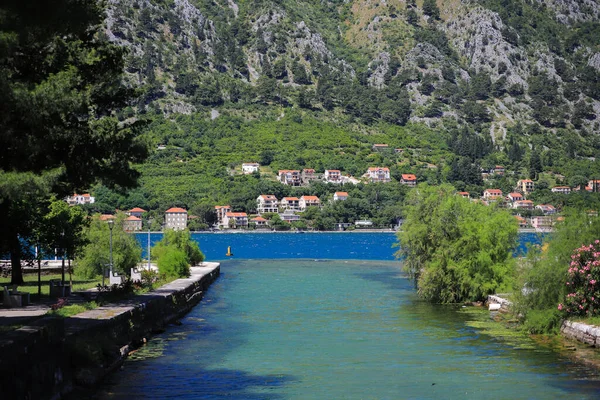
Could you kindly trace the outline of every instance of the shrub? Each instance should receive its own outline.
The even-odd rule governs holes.
[[[160,273],[169,277],[188,277],[190,274],[190,268],[188,259],[183,251],[173,247],[167,247],[162,255],[157,262]]]
[[[600,240],[596,240],[592,245],[578,247],[573,253],[568,271],[568,277],[566,282],[567,290],[563,303],[558,304],[558,310],[563,311],[567,317],[574,316],[595,316],[600,314]]]

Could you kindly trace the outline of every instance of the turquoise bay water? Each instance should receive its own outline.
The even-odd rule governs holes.
[[[156,399],[535,399],[592,399],[600,397],[600,383],[597,373],[525,338],[510,340],[489,336],[469,322],[475,318],[484,321],[490,318],[488,312],[453,306],[433,306],[418,301],[411,284],[401,273],[399,263],[394,261],[332,260],[264,260],[230,260],[222,262],[222,276],[211,286],[202,302],[177,326],[154,338],[126,362],[123,369],[112,376],[94,398],[119,399],[143,398]]]

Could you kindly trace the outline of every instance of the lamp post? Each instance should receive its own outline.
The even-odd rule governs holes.
[[[151,225],[153,221],[154,220],[150,219],[148,221],[148,232],[147,249],[148,267],[148,271],[152,270],[151,269]]]
[[[114,220],[110,218],[107,222],[109,227],[110,233],[110,245],[109,252],[110,250],[109,256],[110,254],[109,263],[109,277],[113,277],[113,246],[112,233],[114,224]]]

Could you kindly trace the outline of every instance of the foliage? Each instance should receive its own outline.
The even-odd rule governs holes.
[[[0,174],[13,174],[7,183],[22,190],[6,192],[0,189],[0,219],[16,224],[8,227],[0,237],[0,248],[10,251],[13,265],[20,266],[23,249],[19,247],[19,240],[36,241],[31,235],[33,226],[43,213],[52,192],[61,197],[74,190],[83,189],[99,179],[110,185],[133,186],[139,174],[131,163],[143,161],[147,154],[146,144],[139,139],[140,122],[119,122],[111,112],[127,105],[134,93],[122,83],[124,49],[110,43],[101,36],[103,12],[102,3],[96,1],[78,2],[63,0],[50,3],[42,1],[21,2],[10,0],[0,5],[0,133],[0,145],[3,150],[0,156]],[[23,279],[19,267],[13,269],[13,283],[21,283]],[[38,195],[34,197],[32,183],[36,182]],[[19,222],[14,219],[16,213],[21,215]],[[27,204],[27,212],[22,208]]]
[[[88,311],[94,309],[98,307],[98,305],[95,301],[78,304],[67,305],[66,299],[61,298],[57,303],[57,308],[52,307],[52,311],[48,313],[49,315],[61,317],[65,318]]]
[[[204,261],[204,255],[200,250],[196,241],[192,240],[190,232],[186,230],[181,231],[167,230],[160,241],[152,248],[152,258],[157,260],[157,263],[160,273],[170,277],[187,277],[190,273],[190,265],[196,265]]]
[[[410,193],[405,205],[405,217],[402,229],[398,234],[401,248],[396,255],[404,259],[404,268],[414,282],[420,296],[427,301],[439,303],[453,303],[465,301],[481,301],[489,294],[508,287],[513,277],[512,251],[516,245],[517,225],[513,217],[504,211],[474,203],[456,195],[453,187],[448,185],[434,187],[423,184]]]
[[[521,315],[531,331],[543,332],[545,327],[536,325],[532,316],[541,313],[553,314],[557,309],[558,304],[564,301],[567,294],[567,271],[572,260],[573,250],[581,247],[583,243],[592,243],[600,237],[600,219],[596,217],[590,217],[586,211],[567,208],[564,212],[565,217],[563,221],[556,224],[555,230],[543,247],[530,249],[527,258],[519,271],[515,289],[515,311]]]
[[[76,257],[74,269],[76,273],[86,277],[100,275],[107,269],[110,262],[110,243],[111,231],[106,221],[102,221],[98,216],[94,216],[89,227],[83,232],[86,238],[88,243]],[[124,275],[129,275],[131,268],[135,268],[141,260],[141,254],[142,250],[136,239],[130,234],[126,233],[123,229],[123,222],[126,216],[123,214],[117,214],[112,232],[113,252],[113,270]]]
[[[165,248],[157,259],[157,263],[160,273],[165,275],[168,277],[188,277],[190,274],[190,265],[185,253],[181,250],[174,247],[165,247]]]
[[[567,292],[563,302],[558,304],[558,309],[564,312],[565,316],[569,317],[574,316],[588,316],[592,317],[600,314],[600,240],[596,240],[591,244],[586,246],[582,246],[574,250],[568,270],[568,276],[566,280]]]

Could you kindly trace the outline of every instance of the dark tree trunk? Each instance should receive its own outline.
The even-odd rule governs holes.
[[[21,245],[17,234],[14,233],[10,240],[11,267],[11,284],[19,285],[24,283],[21,264]]]

